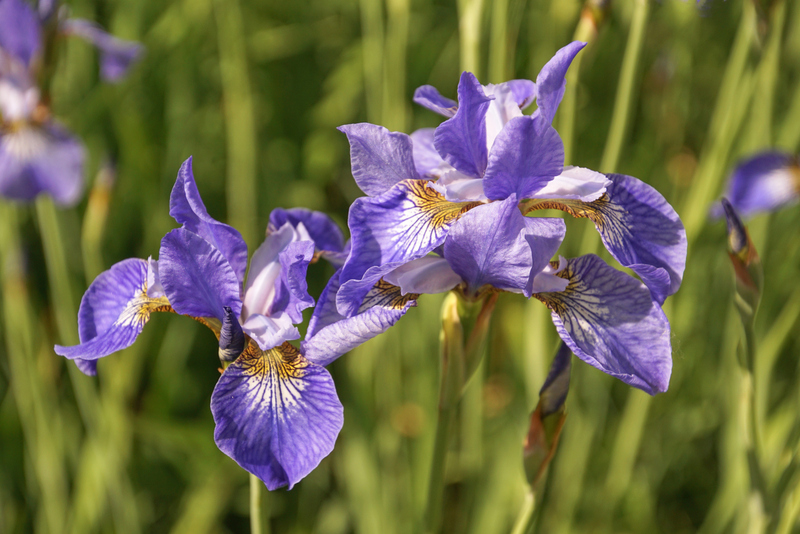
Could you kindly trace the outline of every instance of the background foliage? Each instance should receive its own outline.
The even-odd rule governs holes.
[[[56,215],[67,253],[63,263],[67,292],[59,289],[44,267],[43,209],[2,204],[3,214],[20,222],[21,236],[0,227],[4,269],[2,345],[0,363],[0,532],[240,532],[248,529],[248,480],[245,472],[215,448],[209,398],[219,373],[214,338],[191,319],[156,314],[134,347],[100,362],[98,378],[85,377],[52,351],[52,344],[75,342],[78,298],[97,273],[125,257],[156,255],[161,237],[176,224],[168,216],[168,196],[181,162],[192,154],[198,184],[211,215],[240,229],[252,250],[260,243],[271,208],[301,206],[325,211],[344,224],[349,203],[360,194],[349,173],[348,143],[335,126],[364,120],[402,131],[438,124],[438,116],[411,103],[414,88],[428,82],[453,97],[461,69],[471,68],[483,83],[534,77],[546,60],[576,34],[583,6],[578,0],[458,0],[309,0],[291,3],[244,0],[109,1],[75,0],[68,3],[73,15],[98,21],[117,36],[144,42],[146,57],[120,86],[99,83],[94,50],[79,40],[63,40],[52,89],[55,114],[86,141],[90,155],[88,176],[97,176],[91,199]],[[800,4],[793,2],[710,1],[700,9],[693,2],[629,0],[610,5],[571,79],[575,106],[563,105],[555,125],[572,140],[567,163],[636,176],[660,190],[684,218],[691,242],[684,286],[664,307],[673,324],[674,371],[669,391],[652,399],[579,362],[574,365],[566,428],[539,507],[539,532],[738,532],[749,489],[737,416],[739,391],[735,351],[739,338],[723,224],[708,222],[706,212],[738,158],[773,145],[797,152],[800,133]],[[435,422],[440,296],[426,297],[394,328],[330,366],[345,409],[345,425],[332,455],[293,490],[266,493],[263,506],[273,533],[412,533],[422,509]],[[488,355],[467,391],[448,465],[445,522],[447,532],[507,533],[523,501],[521,442],[557,341],[545,307],[506,295],[498,302]],[[751,220],[751,232],[765,264],[766,289],[756,329],[761,344],[756,382],[766,422],[764,460],[777,480],[794,453],[799,401],[796,323],[800,313],[798,208]],[[568,221],[567,257],[596,250],[598,241],[585,221]],[[312,294],[318,294],[332,270],[320,264],[310,268]],[[788,511],[798,508],[796,491],[783,504]],[[606,145],[618,135],[619,157]],[[617,96],[626,79],[632,91]]]

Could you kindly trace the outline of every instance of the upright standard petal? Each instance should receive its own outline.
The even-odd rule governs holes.
[[[247,246],[239,232],[229,225],[217,221],[210,216],[207,211],[198,190],[192,171],[192,158],[190,157],[182,164],[170,196],[170,215],[187,230],[200,236],[221,252],[234,271],[240,283],[243,281],[247,265]]]
[[[239,295],[239,282],[231,266],[221,252],[201,237],[182,228],[171,231],[162,239],[158,262],[160,279],[167,297],[177,313],[194,317],[213,317],[223,321],[225,314],[225,307],[229,307],[237,317],[241,314],[242,304]]]
[[[454,203],[446,201],[439,193],[427,186],[424,180],[408,180],[400,183],[379,197],[363,197],[356,200],[351,207],[348,219],[352,237],[351,253],[342,269],[342,283],[362,279],[368,269],[393,264],[393,269],[404,263],[423,256],[442,244],[452,224],[465,213],[480,204],[476,202]],[[367,292],[377,278],[362,289]],[[384,270],[380,276],[389,272]]]
[[[424,128],[415,131],[410,135],[412,143],[412,150],[415,168],[420,177],[433,179],[439,178],[443,173],[453,169],[439,154],[434,145],[435,128]]]
[[[346,135],[350,144],[351,164],[351,171],[358,186],[369,196],[380,195],[402,180],[420,178],[415,169],[412,151],[412,141],[408,135],[400,132],[391,132],[384,127],[366,123],[341,126],[337,128]]]
[[[31,62],[40,52],[42,39],[39,19],[34,10],[23,0],[0,0],[0,47],[29,67]]]
[[[83,176],[85,153],[84,146],[64,129],[55,124],[49,124],[43,127],[25,125],[5,134],[0,134],[0,195],[17,200],[29,201],[42,193],[49,193],[57,204],[71,206],[78,201],[83,190],[84,181]]]
[[[571,199],[535,201],[527,206],[533,209],[560,209],[576,217],[589,218],[595,225],[607,249],[621,264],[637,273],[652,291],[654,299],[660,304],[680,287],[685,266],[687,244],[684,227],[676,212],[658,191],[638,179],[629,176],[611,174],[606,176],[611,182],[604,195],[594,201],[586,203]]]
[[[104,80],[110,82],[117,82],[125,76],[132,64],[140,58],[144,50],[144,46],[136,42],[119,39],[105,32],[100,26],[93,22],[81,19],[69,19],[63,23],[62,29],[65,33],[82,37],[97,47],[101,54],[101,75]]]
[[[519,199],[529,198],[562,172],[564,159],[564,146],[558,134],[541,116],[520,116],[509,121],[497,136],[491,151],[484,181],[484,192],[489,199],[498,200],[506,198],[515,193]]]
[[[467,292],[475,294],[485,285],[508,291],[523,292],[533,272],[538,273],[545,267],[556,252],[565,234],[565,223],[560,219],[537,219],[524,217],[518,209],[516,198],[513,194],[508,199],[480,206],[465,214],[451,230],[444,244],[444,256],[452,268],[467,284]]]
[[[269,222],[269,232],[275,232],[288,222],[295,228],[302,223],[312,240],[317,251],[323,251],[340,252],[344,250],[344,239],[343,234],[338,225],[325,213],[302,208],[294,208],[290,209],[276,208],[270,213]]]
[[[368,292],[355,315],[347,319],[338,313],[336,306],[336,298],[340,285],[339,275],[341,271],[337,271],[327,284],[311,319],[305,341],[302,344],[302,352],[308,360],[319,365],[327,365],[342,355],[383,332],[396,323],[411,307],[416,306],[417,294],[402,294],[400,288],[384,281],[379,281]]]
[[[540,293],[533,295],[550,308],[553,321],[561,338],[579,358],[602,371],[652,395],[667,390],[672,367],[669,323],[659,305],[652,300],[649,290],[638,280],[609,266],[594,254],[568,260],[567,267],[558,274],[570,282],[564,292]]]
[[[487,97],[481,85],[472,73],[464,72],[460,79],[458,90],[459,105],[458,110],[454,116],[440,125],[435,131],[434,142],[436,149],[443,158],[447,162],[463,174],[477,178],[483,177],[487,163],[487,149],[485,117],[490,103],[494,97]]]
[[[458,103],[448,98],[442,96],[437,89],[429,85],[424,85],[416,89],[413,97],[413,101],[418,104],[444,116],[449,118],[454,116],[458,108]]]
[[[760,212],[772,211],[797,202],[800,198],[800,163],[796,157],[780,152],[765,152],[752,157],[738,164],[730,179],[726,196],[740,216],[747,217]],[[718,207],[714,215],[721,216],[724,212]]]
[[[575,56],[585,47],[586,43],[575,41],[560,49],[545,65],[540,72],[536,80],[538,113],[544,117],[547,125],[551,124],[565,91],[566,83],[565,77],[568,69]]]
[[[240,357],[223,372],[212,394],[211,408],[215,423],[215,440],[219,448],[246,470],[261,479],[271,491],[288,484],[289,489],[312,471],[333,448],[337,436],[343,425],[343,410],[330,375],[327,370],[306,360],[296,349],[287,344],[266,352],[259,350],[252,342]]]
[[[411,293],[426,294],[442,293],[450,290],[463,282],[462,277],[455,272],[445,258],[434,255],[428,255],[404,264],[385,275],[383,279],[390,284],[400,287],[403,295]]]
[[[131,345],[149,320],[151,312],[160,311],[172,311],[169,301],[163,296],[158,297],[148,294],[148,262],[140,259],[127,259],[114,265],[97,277],[83,296],[78,315],[80,345],[67,347],[56,345],[55,352],[70,359],[94,360],[125,348]],[[81,362],[78,366],[82,371],[92,373],[95,368],[91,363]]]

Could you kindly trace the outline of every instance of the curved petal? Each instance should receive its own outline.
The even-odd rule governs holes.
[[[148,292],[148,262],[140,259],[127,259],[116,264],[96,278],[83,296],[78,315],[78,320],[80,344],[68,347],[56,345],[55,352],[70,359],[95,360],[130,346],[141,332],[153,311],[171,311],[169,300],[164,297],[153,298]],[[96,367],[87,362],[76,362],[81,370],[96,372]]]
[[[416,89],[413,97],[413,101],[418,104],[444,116],[449,118],[454,116],[458,108],[458,103],[448,98],[441,96],[437,89],[429,85],[424,85]]]
[[[555,198],[560,199],[575,199],[584,202],[591,202],[601,197],[611,183],[609,179],[604,174],[581,167],[567,166],[560,174],[556,176],[541,189],[535,193],[537,199]]]
[[[45,127],[23,126],[15,131],[0,136],[0,194],[12,199],[28,201],[43,193],[49,193],[57,204],[72,205],[78,201],[83,190],[84,181],[83,176],[85,153],[84,146],[64,129],[55,124],[49,124]]]
[[[32,60],[37,56],[41,48],[42,42],[41,28],[37,14],[27,3],[21,0],[0,0],[0,47],[19,60],[27,66],[31,65]]]
[[[685,266],[687,244],[684,226],[676,212],[658,191],[638,179],[623,175],[611,174],[607,176],[611,182],[603,196],[592,202],[585,203],[570,199],[537,201],[533,205],[535,209],[560,209],[576,217],[589,218],[595,225],[607,250],[624,266],[633,269],[652,291],[654,299],[660,304],[670,295],[674,294],[680,286]]]
[[[437,151],[434,145],[435,128],[424,128],[415,131],[410,135],[412,143],[412,152],[416,171],[423,178],[439,178],[443,173],[453,169],[448,163],[444,161]]]
[[[472,73],[464,72],[461,76],[458,89],[458,110],[454,116],[443,123],[436,129],[434,137],[435,148],[445,161],[464,174],[477,178],[483,177],[487,164],[487,136],[485,118],[490,103],[494,97],[487,97],[481,85]]]
[[[445,292],[451,290],[463,281],[461,276],[454,271],[446,259],[438,256],[429,255],[401,265],[383,277],[387,283],[400,287],[403,295],[411,293],[424,294],[433,294]]]
[[[406,133],[392,132],[381,126],[367,123],[359,123],[337,127],[347,136],[350,145],[351,163],[351,171],[358,186],[369,196],[376,196],[385,192],[400,181],[408,179],[419,179],[414,164],[411,139]]]
[[[310,322],[306,340],[302,343],[302,352],[308,360],[319,365],[327,365],[336,359],[359,345],[380,334],[396,323],[411,307],[416,306],[417,294],[403,295],[399,287],[383,281],[378,282],[367,294],[356,315],[348,319],[338,314],[336,308],[336,296],[339,289],[339,271],[337,271],[326,286]]]
[[[547,125],[551,124],[565,91],[566,83],[566,73],[575,56],[585,47],[586,43],[575,41],[560,49],[545,65],[540,72],[536,81],[538,113],[544,117]]]
[[[288,314],[282,312],[269,317],[261,314],[253,314],[248,317],[242,326],[244,330],[259,346],[260,350],[269,350],[289,340],[300,339],[300,334],[292,319]]]
[[[308,241],[291,242],[280,254],[281,272],[280,284],[276,287],[275,299],[271,307],[270,313],[286,312],[295,324],[302,322],[302,310],[314,306],[314,299],[309,295],[306,278],[307,268],[314,254],[314,247],[312,242]]]
[[[515,79],[497,85],[507,87],[511,92],[514,101],[520,109],[524,109],[532,103],[536,97],[536,85],[533,81],[524,79]]]
[[[139,59],[144,51],[144,46],[136,42],[119,39],[105,32],[100,26],[93,22],[81,19],[68,19],[61,25],[64,33],[82,37],[95,46],[101,52],[101,75],[104,80],[110,82],[117,82],[125,76],[131,65]]]
[[[243,281],[247,265],[247,246],[239,232],[229,225],[217,221],[208,214],[198,190],[192,171],[192,157],[189,157],[182,165],[178,173],[177,179],[170,196],[170,215],[186,229],[208,241],[211,245],[220,251],[233,269],[240,283]]]
[[[344,250],[344,239],[342,231],[336,223],[325,213],[302,208],[294,208],[290,209],[276,208],[269,215],[269,232],[275,232],[288,222],[295,228],[302,223],[314,243],[315,249],[319,251],[340,252]]]
[[[232,268],[220,251],[198,235],[181,228],[169,232],[162,240],[158,260],[160,280],[168,299],[177,313],[194,317],[214,317],[223,322],[225,314],[224,308],[229,306],[237,318],[241,313],[242,304],[239,295],[239,282]]]
[[[579,358],[602,371],[652,395],[667,390],[672,367],[669,323],[659,305],[652,300],[649,290],[638,280],[609,266],[595,255],[588,255],[570,260],[559,276],[570,281],[564,292],[538,293],[534,295],[550,308],[553,321],[561,338]]]
[[[287,344],[266,352],[257,350],[252,343],[245,352],[223,372],[212,394],[211,408],[215,423],[215,440],[219,448],[246,470],[261,479],[270,491],[286,485],[290,488],[311,472],[332,449],[343,424],[343,410],[328,370],[307,361],[296,349]]]
[[[524,217],[518,209],[516,198],[513,194],[507,200],[480,206],[465,214],[451,230],[444,245],[444,256],[455,272],[466,282],[468,293],[477,293],[480,288],[487,285],[503,290],[523,292],[532,276],[544,269],[557,250],[565,234],[565,225],[561,219],[537,219]]]
[[[504,199],[515,193],[519,199],[529,198],[562,172],[564,157],[563,144],[556,130],[544,122],[542,116],[523,116],[511,119],[497,136],[491,151],[484,181],[484,189],[487,197],[494,200]]]
[[[439,193],[427,186],[424,180],[408,180],[398,184],[380,197],[363,197],[356,200],[351,207],[348,219],[352,237],[351,253],[342,269],[342,282],[361,278],[370,267],[383,266],[392,263],[396,267],[403,263],[423,256],[443,243],[451,225],[460,217],[479,203],[454,203],[446,201]],[[378,280],[374,279],[365,290]]]
[[[796,203],[800,198],[800,164],[796,158],[788,154],[780,152],[766,152],[747,159],[738,165],[732,175],[725,195],[739,215],[746,217],[760,212],[776,210],[786,205]],[[718,207],[714,215],[719,216],[723,215],[723,210]]]
[[[483,87],[484,93],[488,96],[493,96],[494,98],[490,103],[485,117],[487,149],[490,151],[497,136],[502,129],[511,119],[522,116],[522,112],[516,100],[516,95],[512,92],[512,86],[502,83],[497,85],[489,84]]]

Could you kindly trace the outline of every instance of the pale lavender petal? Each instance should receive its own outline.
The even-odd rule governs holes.
[[[329,216],[324,213],[303,208],[294,208],[290,209],[276,208],[270,213],[269,226],[270,231],[275,231],[288,222],[295,227],[302,223],[315,245],[315,249],[319,251],[340,252],[344,250],[344,239],[343,234],[339,227]]]
[[[486,137],[487,149],[490,151],[497,136],[506,124],[512,119],[523,115],[510,86],[506,84],[500,84],[496,85],[490,84],[483,87],[485,94],[494,98],[490,103],[485,117]]]
[[[566,83],[565,77],[568,69],[575,56],[585,47],[586,43],[575,41],[560,49],[545,65],[540,72],[536,81],[538,113],[544,117],[547,125],[551,124],[565,91]]]
[[[181,228],[169,232],[162,240],[158,260],[160,280],[168,299],[177,313],[194,317],[214,317],[222,321],[225,314],[224,308],[229,306],[237,317],[241,314],[242,304],[239,295],[239,282],[231,266],[221,252],[195,233]]]
[[[302,345],[302,352],[309,361],[321,365],[327,365],[336,359],[359,345],[380,334],[396,323],[411,307],[416,306],[416,294],[403,295],[399,287],[380,281],[366,295],[356,315],[347,319],[337,313],[335,304],[337,291],[339,290],[339,272],[337,272],[328,283],[311,320],[306,338]]]
[[[11,199],[25,201],[33,200],[38,194],[47,193],[51,195],[56,203],[67,206],[75,204],[80,198],[84,184],[83,173],[85,154],[84,146],[65,130],[56,124],[49,124],[44,127],[24,126],[13,132],[0,135],[0,194]]]
[[[459,107],[455,115],[440,125],[436,130],[434,138],[434,144],[438,152],[445,161],[464,174],[478,178],[483,177],[487,164],[487,148],[485,119],[488,108],[493,97],[487,97],[481,85],[472,73],[464,72],[461,76],[458,89]]]
[[[192,171],[192,158],[190,157],[182,164],[170,196],[170,215],[187,230],[200,236],[221,252],[234,271],[240,283],[243,281],[247,265],[247,246],[239,232],[227,224],[221,223],[211,217],[207,211],[198,190]]]
[[[604,174],[581,167],[568,166],[563,169],[562,173],[555,177],[541,189],[534,194],[537,199],[573,199],[588,203],[601,197],[611,183]]]
[[[281,272],[280,282],[276,288],[275,297],[270,310],[270,314],[286,312],[295,324],[302,322],[302,310],[314,306],[314,299],[309,295],[306,278],[307,268],[314,254],[314,246],[312,241],[291,242],[280,254]]]
[[[410,180],[399,183],[380,197],[363,197],[356,200],[351,207],[348,222],[352,237],[351,252],[341,274],[343,286],[348,281],[361,279],[369,268],[391,264],[399,265],[425,255],[443,243],[451,225],[464,213],[478,203],[453,203],[446,201],[439,193],[426,186],[426,181]],[[363,291],[372,286],[377,279],[371,281]]]
[[[31,65],[32,60],[39,54],[42,43],[41,27],[37,14],[27,3],[21,0],[0,0],[0,47],[19,60],[27,66]]]
[[[504,199],[515,193],[519,199],[529,198],[562,172],[564,157],[564,147],[558,133],[539,116],[520,116],[509,121],[498,135],[495,141],[490,154],[484,182],[484,190],[487,197],[494,200]]]
[[[341,126],[337,128],[346,134],[350,144],[351,164],[351,172],[357,184],[367,195],[374,196],[380,195],[402,180],[420,178],[414,166],[411,138],[406,134],[398,132],[391,132],[383,127],[367,123],[360,123]]]
[[[339,313],[346,317],[351,317],[357,314],[360,307],[370,290],[387,275],[405,263],[402,261],[398,261],[376,266],[369,267],[360,278],[356,278],[347,280],[341,274],[341,286],[336,294],[336,307]]]
[[[80,344],[68,347],[56,345],[55,352],[70,359],[95,360],[130,346],[141,332],[153,311],[169,311],[169,302],[164,298],[152,298],[147,292],[147,261],[139,259],[127,259],[114,265],[97,277],[83,296],[78,315],[78,323]],[[89,374],[95,373],[97,368],[86,362],[78,362],[78,367]]]
[[[800,198],[800,165],[797,159],[789,154],[780,152],[766,152],[754,156],[739,163],[731,176],[725,195],[731,204],[741,216],[747,217],[760,212],[773,211],[787,205],[796,203]],[[723,210],[717,207],[714,215],[719,216],[723,215]]]
[[[449,291],[462,282],[462,278],[450,266],[446,259],[438,256],[428,255],[405,264],[395,269],[383,277],[386,282],[401,288],[402,294],[416,293],[421,294],[434,294]]]
[[[425,128],[414,131],[411,135],[414,163],[417,173],[424,178],[438,178],[442,173],[452,169],[450,165],[444,161],[437,151],[434,145],[435,128]]]
[[[300,339],[300,334],[294,323],[293,319],[286,313],[281,312],[271,316],[267,316],[259,314],[249,315],[243,325],[243,329],[252,339],[256,341],[261,350],[268,350],[277,346],[288,340]]]
[[[533,81],[524,79],[515,79],[497,85],[503,86],[507,86],[510,90],[513,96],[515,102],[520,109],[524,109],[533,102],[536,96],[536,85]]]
[[[564,292],[540,293],[534,295],[550,308],[553,321],[561,338],[579,358],[602,371],[652,395],[667,390],[672,367],[669,323],[659,305],[653,301],[647,287],[636,279],[609,266],[595,255],[588,255],[570,260],[560,275],[570,281]]]
[[[232,458],[242,467],[262,480],[270,491],[286,485],[290,488],[311,472],[332,449],[343,424],[343,410],[330,375],[324,368],[309,362],[290,345],[286,344],[266,352],[249,349],[224,371],[212,393],[211,408],[215,423],[215,440],[220,450]]]
[[[458,108],[458,103],[448,98],[441,96],[437,89],[429,85],[425,85],[417,88],[414,94],[413,101],[418,104],[444,116],[449,118],[454,116]]]
[[[477,293],[485,284],[503,290],[523,292],[532,276],[544,269],[557,250],[565,234],[565,225],[562,219],[531,218],[525,217],[518,210],[516,197],[513,195],[506,200],[479,206],[465,214],[451,230],[444,245],[444,256],[452,268],[466,282],[468,293]]]
[[[119,39],[105,32],[100,26],[93,22],[81,19],[69,19],[64,22],[62,26],[64,33],[82,37],[97,47],[101,54],[101,75],[104,80],[110,82],[116,82],[123,78],[132,64],[138,60],[144,51],[144,47],[140,43]]]

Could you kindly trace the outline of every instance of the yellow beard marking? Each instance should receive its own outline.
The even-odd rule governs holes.
[[[400,287],[391,284],[381,279],[367,294],[358,311],[360,313],[370,308],[377,306],[394,309],[403,309],[409,301],[416,300],[420,295],[411,293],[402,296]]]
[[[572,266],[568,262],[565,268],[559,272],[553,274],[568,281],[568,285],[563,292],[534,293],[532,296],[538,299],[544,304],[553,312],[562,317],[566,313],[567,307],[564,297],[576,291],[576,289],[581,280],[572,270]],[[553,269],[559,268],[559,262],[551,262],[550,264]]]
[[[480,202],[461,202],[459,203],[447,201],[440,193],[426,185],[427,181],[423,180],[407,180],[405,182],[409,191],[408,199],[424,214],[429,218],[430,224],[433,228],[438,229],[442,228],[450,224],[459,218],[465,213],[471,209],[483,203]]]
[[[303,379],[306,375],[306,369],[310,364],[300,353],[297,349],[287,342],[267,351],[262,351],[255,342],[250,340],[245,350],[239,357],[236,362],[242,369],[243,374],[248,377],[249,388],[254,396],[274,407],[280,418],[285,416],[281,413],[288,408],[298,405],[303,391],[307,386],[307,382]]]
[[[151,312],[172,312],[174,311],[166,297],[151,298],[147,294],[147,287],[146,282],[142,286],[139,293],[130,300],[114,324],[126,326],[138,326],[143,327],[149,320]]]

